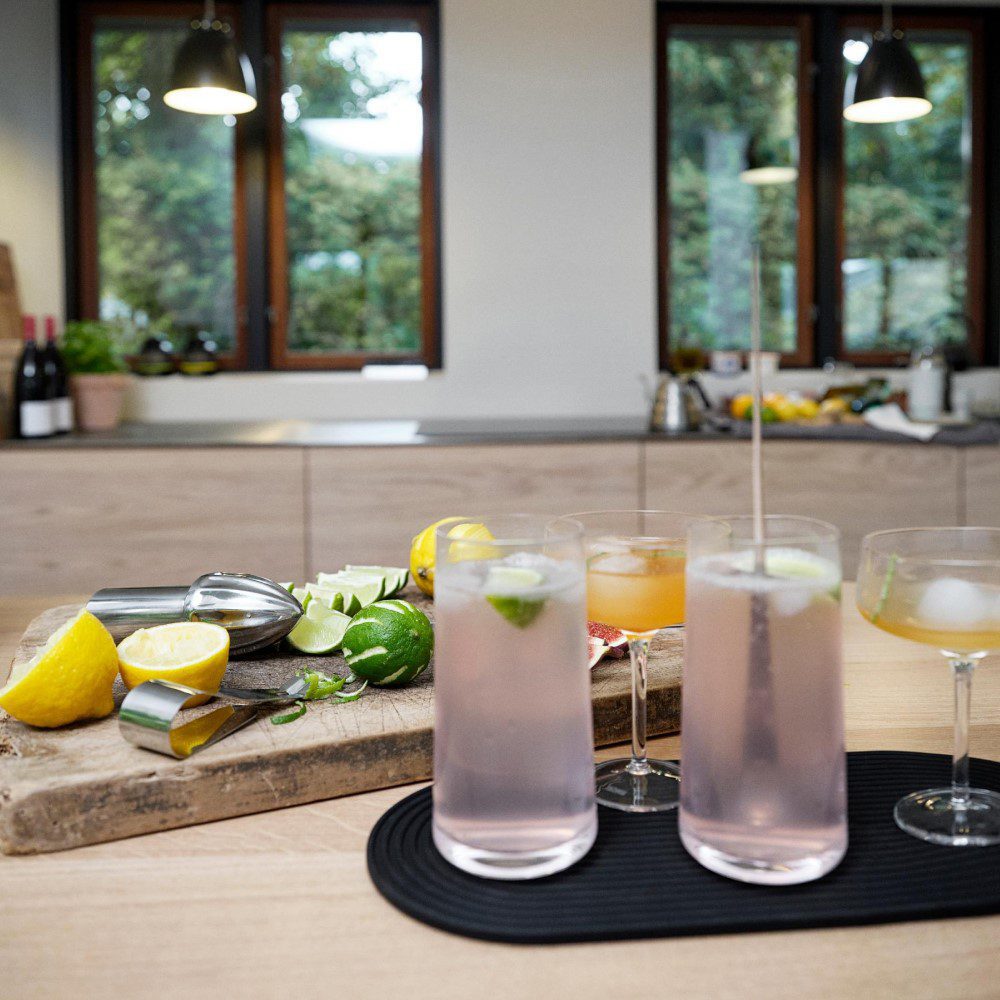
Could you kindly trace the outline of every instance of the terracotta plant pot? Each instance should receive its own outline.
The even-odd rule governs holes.
[[[70,385],[76,413],[76,426],[82,431],[106,431],[115,429],[120,422],[125,393],[129,383],[129,376],[124,373],[109,373],[105,374],[75,374],[70,376]]]

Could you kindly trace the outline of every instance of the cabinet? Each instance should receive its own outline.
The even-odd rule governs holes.
[[[244,570],[282,579],[302,580],[350,562],[404,565],[413,534],[442,516],[523,511],[554,515],[583,510],[645,506],[714,514],[749,513],[750,449],[745,441],[501,443],[363,447],[10,447],[0,449],[0,594],[83,594],[104,586],[180,584],[209,569]],[[974,523],[1000,526],[1000,448],[773,440],[765,443],[766,504],[770,512],[812,516],[835,523],[841,531],[845,578],[854,578],[862,535],[879,528]]]
[[[406,565],[413,534],[446,516],[520,512],[556,515],[585,510],[635,507],[640,499],[640,444],[633,441],[571,444],[500,444],[371,448],[311,449],[305,454],[308,494],[309,574],[337,568],[349,562]]]
[[[166,585],[190,582],[200,573],[215,570],[248,571],[283,579],[301,578],[306,570],[302,449],[240,448],[189,448],[53,449],[0,450],[0,507],[3,513],[0,548],[0,594],[85,594],[106,586]]]
[[[962,457],[964,462],[965,510],[965,524],[993,527],[1000,527],[1000,448],[984,447],[966,449]]]
[[[948,447],[821,441],[766,441],[764,447],[765,506],[768,512],[808,516],[833,523],[840,529],[844,577],[852,580],[857,570],[860,542],[866,533],[886,528],[961,524],[960,479],[964,453]],[[645,505],[713,514],[750,513],[750,449],[747,442],[667,442],[645,444]],[[981,449],[969,449],[970,461],[979,462]],[[1000,465],[993,463],[996,475],[1000,475]]]

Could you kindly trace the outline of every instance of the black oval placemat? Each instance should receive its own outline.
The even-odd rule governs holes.
[[[796,887],[760,887],[729,880],[703,869],[684,851],[677,834],[676,812],[636,816],[604,808],[599,809],[599,833],[591,853],[567,871],[535,881],[507,882],[475,878],[444,861],[431,841],[431,789],[423,789],[398,802],[381,817],[371,833],[367,849],[368,869],[378,890],[399,909],[425,923],[465,936],[514,943],[548,943],[775,930],[864,924],[1000,912],[1000,852],[986,848],[951,848],[925,844],[897,829],[891,813],[896,800],[911,791],[950,784],[950,758],[941,755],[882,751],[848,754],[849,850],[839,867],[821,880]],[[1000,764],[976,759],[971,764],[972,784],[1000,789]]]

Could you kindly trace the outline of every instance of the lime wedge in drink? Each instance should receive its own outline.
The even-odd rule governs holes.
[[[509,622],[516,627],[523,629],[531,625],[542,611],[545,603],[545,598],[525,596],[524,591],[536,588],[544,582],[544,576],[537,571],[523,567],[503,566],[490,567],[485,584],[487,601]]]
[[[322,655],[332,653],[340,646],[347,628],[351,620],[349,616],[325,607],[319,600],[312,600],[305,612],[288,635],[288,642],[297,651],[311,655]]]

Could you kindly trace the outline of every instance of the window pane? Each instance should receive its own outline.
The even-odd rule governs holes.
[[[797,344],[797,279],[798,43],[795,29],[763,29],[745,26],[701,27],[674,27],[668,42],[669,337],[673,348],[685,343],[711,348],[748,348],[750,316],[749,292],[751,247],[758,240],[761,247],[763,344],[768,349],[792,352]]]
[[[843,288],[843,338],[847,351],[897,351],[928,342],[965,342],[968,333],[962,315],[968,312],[968,237],[971,145],[970,90],[971,45],[966,32],[933,33],[913,31],[907,36],[923,75],[933,110],[923,118],[891,124],[843,123],[845,170]],[[865,31],[848,31],[844,47],[845,67],[849,72],[867,51]]]
[[[289,309],[286,347],[295,352],[365,352],[408,355],[418,353],[421,345],[420,189],[423,118],[420,102],[422,62],[421,37],[418,30],[348,31],[290,26],[282,34],[285,191]]]
[[[183,336],[190,328],[211,332],[222,350],[233,349],[235,338],[235,308],[233,212],[234,196],[234,120],[179,112],[162,103],[175,52],[189,30],[187,19],[154,22],[99,19],[93,35],[93,106],[99,290],[99,308],[102,319],[122,318],[143,327]]]

